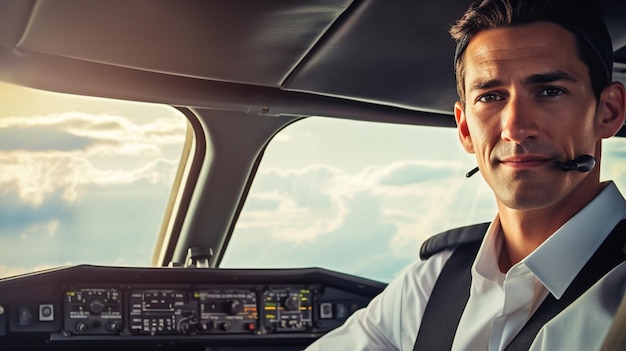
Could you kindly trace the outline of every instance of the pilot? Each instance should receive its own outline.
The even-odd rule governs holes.
[[[612,181],[600,182],[601,141],[616,134],[624,124],[626,109],[626,93],[623,84],[612,81],[613,45],[600,13],[589,1],[555,0],[485,0],[474,3],[449,31],[456,41],[455,68],[459,100],[453,107],[460,141],[466,151],[475,155],[479,171],[494,193],[498,212],[492,223],[455,229],[429,239],[422,247],[421,258],[406,268],[365,308],[356,312],[343,325],[313,343],[307,350],[595,350],[601,347],[623,295],[626,279],[625,249],[626,239],[626,202]]]

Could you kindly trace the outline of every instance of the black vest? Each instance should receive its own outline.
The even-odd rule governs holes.
[[[447,351],[451,349],[458,324],[469,296],[471,280],[471,268],[489,223],[484,223],[472,226],[454,229],[437,235],[429,239],[421,246],[420,257],[425,259],[445,249],[454,249],[454,252],[441,271],[425,310],[413,351]],[[607,273],[626,259],[626,220],[622,220],[612,231],[577,275],[560,299],[556,299],[553,295],[549,294],[537,310],[507,347],[506,351],[528,350],[541,327],[575,300]]]

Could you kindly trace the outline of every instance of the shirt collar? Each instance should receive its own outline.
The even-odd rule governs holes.
[[[602,191],[586,206],[554,233],[526,258],[514,266],[525,265],[531,272],[557,299],[561,297],[578,273],[619,221],[626,216],[626,202],[613,182],[607,182]],[[475,279],[479,276],[502,285],[506,275],[501,273],[498,267],[498,259],[502,246],[501,225],[497,215],[487,231],[472,269],[473,283],[479,290],[487,282],[482,279]]]
[[[555,232],[534,251],[521,262],[527,266],[537,278],[556,298],[560,298],[579,272],[616,225],[626,216],[626,202],[613,182],[608,182],[602,191],[586,206]]]
[[[479,291],[484,289],[488,289],[490,285],[490,281],[502,286],[505,276],[499,269],[498,260],[502,245],[501,227],[498,214],[489,227],[484,238],[471,271],[472,277],[472,285]]]

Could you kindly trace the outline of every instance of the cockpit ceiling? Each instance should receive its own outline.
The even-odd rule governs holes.
[[[323,0],[212,0],[142,0],[113,1],[85,0],[12,0],[0,2],[0,78],[18,83],[23,79],[29,85],[38,85],[33,78],[21,78],[19,72],[36,72],[42,77],[58,74],[53,67],[66,66],[64,75],[71,80],[73,67],[99,67],[99,73],[82,83],[84,92],[90,92],[89,85],[102,85],[105,73],[117,68],[139,87],[155,84],[153,79],[148,83],[140,73],[135,78],[130,72],[155,72],[154,79],[182,78],[253,87],[261,87],[351,99],[426,111],[449,113],[456,98],[452,57],[455,47],[447,32],[448,27],[468,8],[469,0],[431,2],[410,0],[379,1]],[[616,49],[626,46],[626,33],[616,25],[626,11],[626,1],[604,1]],[[615,78],[626,81],[624,65],[617,66]]]
[[[279,87],[291,71],[350,4],[349,0],[337,1],[324,0],[306,1],[257,1],[239,0],[209,1],[111,1],[56,0],[52,1],[36,1],[30,19],[16,45],[20,51],[44,53],[83,60],[156,72],[221,81]]]

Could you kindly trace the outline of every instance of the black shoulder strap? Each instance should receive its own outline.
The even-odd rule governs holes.
[[[433,291],[426,307],[414,346],[414,350],[434,351],[441,350],[450,350],[459,321],[469,296],[469,291],[471,283],[471,267],[489,224],[484,223],[479,225],[454,229],[437,235],[426,241],[422,246],[420,256],[424,259],[429,257],[436,253],[448,248],[456,248],[454,252],[444,266],[435,284]]]
[[[424,260],[439,252],[440,252],[446,249],[453,249],[457,247],[476,242],[480,242],[484,236],[490,223],[482,223],[474,225],[452,229],[433,236],[426,240],[422,245],[420,251],[420,258]]]
[[[471,267],[480,245],[480,241],[477,243],[464,245],[457,248],[444,267],[437,281],[425,310],[413,351],[427,351],[450,350],[452,345],[458,324],[468,299],[471,282]],[[507,351],[528,350],[538,332],[544,324],[565,308],[576,299],[609,271],[626,259],[624,250],[626,243],[626,220],[622,220],[609,235],[572,282],[560,300],[557,300],[550,294],[506,349]]]

